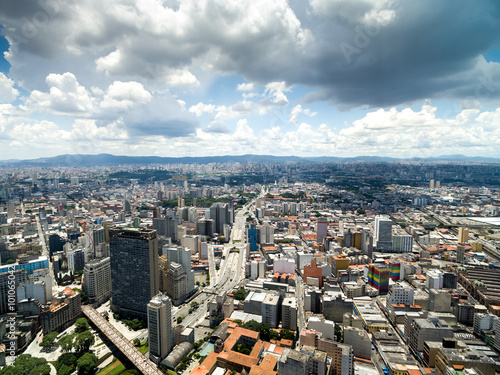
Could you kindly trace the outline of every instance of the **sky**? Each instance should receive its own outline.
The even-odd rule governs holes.
[[[357,156],[426,157],[455,154],[500,157],[500,2],[460,0],[242,0],[238,1],[204,0],[7,0],[0,3],[0,159],[27,159],[65,154],[94,154],[178,156],[239,155],[244,154],[314,156]]]

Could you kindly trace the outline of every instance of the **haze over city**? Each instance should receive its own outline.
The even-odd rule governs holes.
[[[123,155],[193,156],[258,154],[312,156],[351,156],[368,155],[404,157],[462,154],[472,156],[499,156],[500,80],[500,4],[495,1],[372,1],[249,1],[234,3],[223,1],[84,1],[80,2],[48,1],[3,1],[0,5],[1,47],[0,70],[0,159],[23,159],[69,154],[96,154],[104,152]]]

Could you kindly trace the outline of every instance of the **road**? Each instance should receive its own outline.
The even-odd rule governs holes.
[[[55,276],[53,271],[53,267],[52,260],[50,256],[50,253],[47,247],[42,227],[38,216],[36,216],[38,235],[39,236],[42,247],[42,255],[47,257],[48,258],[49,266],[49,270],[52,280],[52,284],[53,290],[56,288],[57,284]],[[51,298],[52,296],[48,297]]]
[[[246,248],[247,244],[245,236],[246,214],[248,214],[257,199],[266,193],[263,189],[259,196],[255,198],[241,209],[236,212],[235,219],[229,242],[223,246],[223,258],[219,271],[215,271],[215,261],[213,253],[213,247],[209,246],[209,265],[211,285],[202,293],[193,300],[200,306],[189,315],[190,303],[182,307],[173,315],[174,322],[179,317],[185,317],[182,323],[184,326],[195,327],[204,319],[208,309],[208,305],[219,292],[229,292],[245,278]]]
[[[297,310],[297,314],[298,312],[297,321],[297,325],[299,334],[304,329],[306,324],[305,320],[304,311],[304,297],[302,289],[302,282],[303,284],[302,278],[298,275],[296,275],[296,288]]]

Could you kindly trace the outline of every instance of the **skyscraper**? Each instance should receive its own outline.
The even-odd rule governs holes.
[[[382,252],[392,252],[392,221],[388,217],[376,216],[374,224],[374,234],[375,244],[377,251]]]
[[[194,288],[194,272],[191,268],[191,250],[188,248],[167,247],[166,251],[164,247],[164,253],[166,252],[168,265],[169,269],[172,262],[180,264],[184,270],[186,274],[186,287],[185,298],[189,297],[189,295],[193,292]]]
[[[160,293],[153,297],[147,306],[148,332],[150,359],[157,364],[170,353],[174,345],[174,334],[172,326],[172,322],[171,311],[172,305],[169,297],[164,294]]]
[[[111,309],[125,317],[137,317],[145,320],[147,316],[147,306],[149,302],[159,291],[158,241],[156,231],[139,228],[113,228],[109,230],[110,242],[110,253],[112,294]]]
[[[101,303],[107,301],[111,294],[111,274],[110,257],[91,261],[85,264],[84,269],[84,277],[83,290],[88,297],[89,297],[90,303]]]

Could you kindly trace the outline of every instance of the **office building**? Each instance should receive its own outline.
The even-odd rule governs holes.
[[[261,226],[260,231],[260,243],[261,245],[266,244],[274,244],[274,228],[270,226],[266,223],[265,225]]]
[[[414,297],[414,287],[404,287],[400,285],[395,285],[394,287],[387,296],[387,305],[396,304],[412,305]]]
[[[429,289],[442,289],[443,287],[443,273],[441,270],[437,269],[432,269],[427,272],[426,277],[426,287]]]
[[[377,216],[374,223],[374,236],[375,244],[377,251],[382,252],[392,252],[392,220],[387,217]]]
[[[324,237],[326,237],[328,233],[328,223],[326,218],[322,217],[320,217],[319,219],[318,217],[317,228],[317,240],[318,242],[322,242],[323,241]]]
[[[166,357],[173,349],[175,342],[174,331],[172,325],[172,320],[171,311],[172,305],[169,297],[164,294],[160,293],[151,299],[147,306],[148,335],[149,349],[149,356],[152,361],[157,364]]]
[[[168,266],[166,273],[166,286],[165,291],[171,299],[173,304],[176,306],[180,305],[185,301],[186,297],[186,293],[187,277],[186,273],[181,265],[175,262],[171,262]]]
[[[8,313],[17,311],[17,305],[16,288],[12,289],[10,287],[12,283],[9,284],[9,276],[14,274],[15,285],[19,285],[28,281],[28,276],[26,270],[17,270],[12,273],[4,273],[0,274],[0,316]],[[9,304],[9,296],[10,300],[11,304]],[[14,291],[9,293],[10,290]],[[12,276],[10,279],[12,280]],[[14,310],[11,309],[14,308]]]
[[[443,275],[443,289],[456,289],[457,287],[457,280],[458,278],[456,274],[452,272],[444,272]]]
[[[429,311],[440,312],[449,312],[451,308],[451,296],[446,290],[430,289],[429,292],[429,305],[428,307]]]
[[[229,212],[229,207],[227,203],[214,203],[210,209],[210,219],[213,219],[215,222],[215,230],[219,235],[223,235],[224,231],[224,225],[229,224],[230,215]]]
[[[257,234],[257,230],[252,223],[246,230],[246,233],[247,241],[250,247],[250,251],[257,251],[258,249]]]
[[[340,255],[334,255],[332,258],[332,274],[336,277],[338,277],[340,271],[347,270],[349,266],[349,258],[347,257],[343,254],[338,254]]]
[[[262,303],[261,309],[262,321],[263,324],[268,324],[270,328],[277,328],[280,320],[279,312],[280,306],[280,298],[278,295],[270,294],[266,294],[266,295]]]
[[[278,369],[279,374],[286,374],[309,375],[310,370],[309,365],[309,356],[305,353],[294,350],[287,348],[285,348],[279,360]]]
[[[392,252],[397,253],[405,253],[412,252],[413,248],[413,238],[412,236],[407,234],[403,231],[402,230],[393,235],[392,238]]]
[[[68,265],[68,269],[73,272],[82,271],[87,260],[88,260],[87,256],[87,252],[86,249],[81,248],[77,248],[77,249],[68,250],[67,255]]]
[[[143,229],[122,229],[114,228],[109,230],[110,240],[110,253],[112,294],[111,309],[126,318],[140,318],[144,320],[147,318],[147,304],[159,291],[158,241],[156,231]]]
[[[94,257],[96,257],[96,250],[99,245],[103,243],[105,243],[105,230],[103,227],[92,230],[91,234],[92,238],[92,246],[93,246],[92,250],[94,254]]]
[[[46,304],[52,297],[52,295],[47,295],[44,281],[37,281],[33,282],[29,281],[21,283],[17,287],[17,301],[18,303],[26,299],[33,299],[39,301],[41,305]]]
[[[424,348],[424,341],[440,341],[444,338],[453,338],[454,336],[453,329],[445,322],[436,318],[429,318],[427,319],[415,319],[411,322],[408,339],[410,348],[413,353],[422,352]]]
[[[163,252],[167,255],[167,260],[168,264],[174,262],[180,264],[184,270],[186,274],[186,289],[185,293],[187,299],[194,291],[194,272],[191,267],[191,251],[189,248],[179,247],[167,246],[163,248]]]
[[[100,304],[107,301],[111,296],[111,270],[110,257],[98,259],[86,263],[84,267],[83,290],[89,298],[89,303],[94,304]]]
[[[288,297],[283,299],[281,313],[282,325],[283,329],[287,329],[293,331],[297,331],[297,299],[295,298]]]
[[[458,229],[458,242],[462,244],[465,243],[467,243],[469,239],[469,230],[466,228],[462,227]]]

